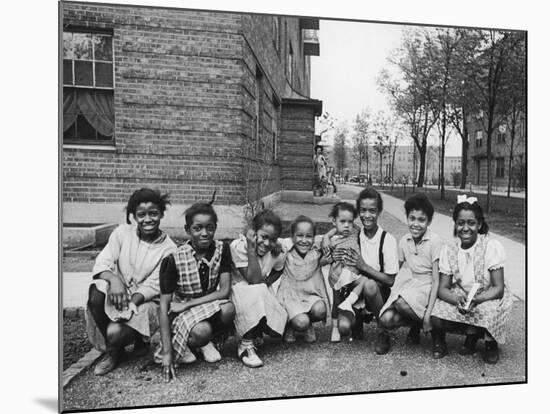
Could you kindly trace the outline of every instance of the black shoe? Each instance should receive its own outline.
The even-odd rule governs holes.
[[[389,333],[385,330],[380,330],[378,334],[377,340],[375,346],[375,350],[376,354],[381,355],[388,353],[389,350],[391,346]]]
[[[499,354],[497,342],[493,340],[494,341],[485,341],[485,352],[483,356],[483,359],[486,363],[491,364],[495,364],[498,362],[499,358]]]
[[[479,338],[479,336],[477,335],[467,335],[465,340],[458,352],[461,355],[471,355],[475,353],[476,349],[476,345]]]
[[[358,317],[355,324],[352,329],[351,334],[351,338],[355,340],[363,340],[364,338],[363,319],[360,317]]]
[[[137,339],[134,343],[133,349],[132,353],[134,357],[140,357],[148,354],[150,350],[150,344],[149,342],[145,342],[141,339]]]
[[[409,344],[415,344],[415,345],[420,343],[420,327],[416,326],[412,326],[410,329],[406,339],[406,343]]]
[[[448,352],[445,340],[445,334],[438,331],[432,330],[432,337],[433,343],[432,350],[433,358],[438,359],[442,358],[447,355]]]

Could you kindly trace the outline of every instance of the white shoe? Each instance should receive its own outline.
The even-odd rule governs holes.
[[[354,312],[352,305],[349,301],[345,300],[338,306],[338,309],[344,311]]]
[[[259,358],[257,354],[254,346],[251,341],[240,341],[238,347],[238,357],[240,358],[244,365],[251,368],[255,368],[263,366],[263,361]]]
[[[177,362],[181,363],[188,364],[195,362],[197,359],[195,355],[190,349],[187,345],[184,350],[183,355],[179,358]]]
[[[341,341],[341,337],[337,326],[333,326],[331,334],[330,342],[339,342]]]
[[[217,349],[215,347],[212,342],[208,342],[208,344],[200,348],[201,351],[206,362],[213,363],[217,362],[221,360],[221,356]]]

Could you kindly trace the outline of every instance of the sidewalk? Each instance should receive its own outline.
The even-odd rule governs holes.
[[[507,258],[505,272],[506,278],[512,293],[520,299],[525,301],[525,289],[526,275],[525,271],[526,255],[525,245],[491,232],[491,235],[500,241],[505,249]],[[87,299],[87,287],[91,279],[91,271],[89,272],[63,272],[63,307],[84,307]],[[330,222],[329,214],[332,204],[284,203],[280,203],[273,210],[284,220],[292,220],[299,214],[307,215],[316,222]],[[404,234],[403,227],[399,226],[399,230],[388,224],[395,222],[406,225],[405,219],[404,204],[402,200],[382,193],[384,205],[384,211],[381,218],[382,226],[392,231],[397,240]],[[431,229],[445,239],[450,239],[452,236],[453,222],[451,217],[435,213],[431,225]],[[346,196],[358,194],[361,188],[352,186],[345,186]],[[341,200],[355,204],[355,199]]]

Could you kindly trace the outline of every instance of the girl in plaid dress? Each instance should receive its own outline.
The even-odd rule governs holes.
[[[440,282],[438,296],[432,314],[434,341],[434,358],[440,358],[446,355],[445,331],[453,331],[466,334],[465,341],[458,353],[464,355],[475,353],[477,340],[485,338],[484,362],[492,364],[498,362],[499,356],[497,342],[505,343],[505,330],[513,302],[512,296],[506,285],[504,276],[505,252],[500,242],[489,237],[488,232],[489,228],[477,199],[473,197],[459,196],[458,203],[453,210],[454,232],[455,239],[442,248],[440,262]],[[479,286],[469,306],[467,306],[467,297],[475,283]]]
[[[276,298],[273,285],[282,274],[285,260],[285,256],[278,241],[282,228],[281,220],[276,214],[269,210],[263,210],[252,219],[252,228],[248,230],[246,236],[241,235],[231,243],[231,253],[234,264],[233,277],[233,286],[231,292],[231,300],[236,306],[235,327],[237,335],[241,337],[237,351],[238,356],[246,366],[254,368],[262,366],[263,362],[257,355],[255,346],[261,344],[264,332],[273,337],[279,337],[283,334],[287,319],[286,311]]]
[[[160,315],[161,343],[155,355],[155,362],[163,364],[163,379],[168,382],[175,375],[174,364],[179,363],[191,363],[197,359],[191,349],[199,350],[206,362],[214,363],[221,359],[221,355],[212,342],[213,338],[229,329],[235,314],[235,308],[228,299],[231,286],[231,258],[228,244],[214,240],[217,223],[217,216],[211,205],[213,199],[209,204],[201,203],[193,204],[185,213],[185,229],[190,239],[172,254],[163,260],[160,271],[160,288],[161,292]]]
[[[158,327],[159,270],[162,259],[174,251],[176,247],[172,240],[159,228],[160,222],[169,203],[167,194],[163,195],[158,191],[143,188],[134,192],[130,198],[126,207],[127,225],[122,225],[113,231],[106,246],[97,257],[93,271],[93,280],[90,286],[86,314],[87,329],[89,339],[96,349],[106,352],[94,369],[95,375],[103,375],[113,370],[117,365],[126,345],[134,342],[133,352],[136,356],[146,353],[149,348],[148,340]],[[131,224],[129,217],[133,217],[135,224]]]

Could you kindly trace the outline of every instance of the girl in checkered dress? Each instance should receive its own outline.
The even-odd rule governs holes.
[[[160,317],[161,343],[155,354],[155,362],[163,364],[163,379],[168,382],[175,374],[174,366],[178,363],[191,363],[197,359],[191,349],[202,354],[206,362],[214,363],[221,359],[221,355],[212,342],[213,338],[229,330],[235,314],[235,308],[228,299],[231,286],[231,258],[228,244],[214,239],[217,223],[217,216],[211,205],[212,201],[208,204],[198,202],[185,211],[185,230],[191,238],[163,261],[160,270]]]
[[[445,339],[445,331],[452,331],[466,334],[465,341],[458,353],[464,355],[475,353],[477,340],[485,338],[484,362],[494,364],[499,358],[497,342],[504,343],[507,323],[513,302],[513,298],[506,285],[504,276],[505,252],[500,242],[489,237],[488,232],[489,228],[477,199],[473,197],[459,196],[458,203],[453,210],[454,232],[455,239],[442,248],[440,258],[440,282],[438,296],[432,314],[432,320],[434,339],[434,358],[441,358],[447,354]],[[472,298],[470,306],[467,306],[467,298],[475,283],[480,287]]]

